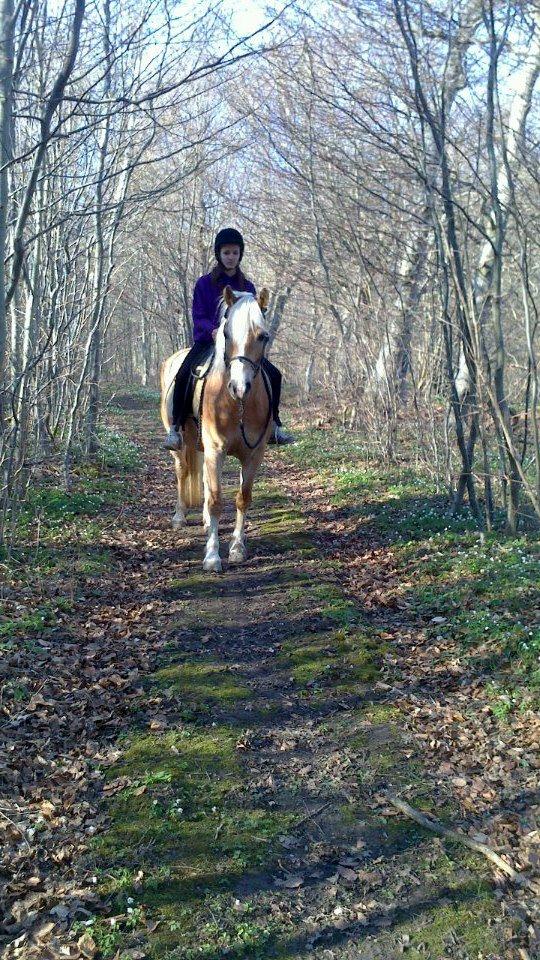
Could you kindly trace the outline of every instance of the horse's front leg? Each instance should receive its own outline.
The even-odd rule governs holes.
[[[222,510],[221,479],[224,456],[218,451],[205,452],[203,473],[205,498],[203,515],[208,523],[207,531],[208,536],[203,564],[203,570],[208,571],[221,572],[222,565],[219,553],[219,521]]]
[[[245,539],[245,515],[252,501],[252,489],[255,476],[261,457],[257,456],[242,464],[240,475],[240,486],[236,498],[236,523],[229,550],[229,562],[234,563],[243,563],[247,557],[247,551]]]

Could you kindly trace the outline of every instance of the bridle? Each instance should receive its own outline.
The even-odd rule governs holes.
[[[240,415],[239,425],[242,438],[247,447],[251,450],[256,449],[262,441],[267,431],[272,413],[272,395],[267,376],[262,370],[262,377],[268,400],[268,411],[264,427],[255,444],[251,444],[247,438],[243,421],[244,417],[244,400],[238,399]],[[252,361],[249,357],[242,355],[236,355],[229,358],[226,352],[226,336],[225,339],[224,362],[227,370],[229,370],[232,362],[237,360],[248,365],[254,370],[254,380],[261,370],[263,360],[265,356],[265,350],[269,339],[266,335],[264,342],[263,348],[260,360],[257,362]]]
[[[247,438],[244,423],[244,400],[237,399],[240,415],[239,425],[242,438],[248,449],[255,450],[261,443],[267,431],[272,414],[272,393],[267,374],[262,369],[262,362],[265,357],[265,350],[270,336],[265,335],[263,347],[260,359],[258,363],[243,355],[227,356],[227,337],[225,333],[224,362],[225,368],[229,370],[232,362],[237,360],[251,367],[254,372],[253,380],[262,371],[262,377],[268,401],[268,411],[264,427],[255,443],[251,444]],[[203,381],[199,402],[199,414],[197,420],[198,446],[202,441],[202,414],[204,394],[207,376],[212,366],[216,348],[205,370],[202,375],[197,375],[194,369],[191,370],[194,379]],[[228,309],[223,316],[227,317]]]
[[[224,352],[224,361],[226,369],[229,369],[233,361],[238,360],[251,366],[254,371],[254,379],[261,369],[262,360],[264,359],[266,347],[269,340],[269,335],[265,333],[263,349],[260,360],[257,364],[248,357],[241,355],[237,355],[230,358],[227,355],[226,351],[228,335],[224,329],[224,339],[225,343]],[[226,321],[229,311],[229,307],[227,307],[225,311],[224,318]],[[261,311],[263,315],[266,314],[266,308]]]
[[[224,361],[226,369],[230,369],[232,362],[237,360],[250,366],[251,366],[254,371],[254,379],[260,371],[263,357],[264,359],[264,347],[263,350],[260,361],[257,363],[247,357],[242,355],[238,355],[228,358],[226,354],[224,356]]]

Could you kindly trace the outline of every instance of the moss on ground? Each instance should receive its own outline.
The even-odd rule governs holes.
[[[105,958],[147,938],[144,950],[155,960],[267,960],[308,955],[307,938],[297,932],[309,905],[309,882],[280,911],[274,880],[283,867],[279,838],[289,839],[298,820],[305,822],[306,773],[294,768],[276,794],[253,774],[239,741],[239,727],[222,721],[229,708],[253,695],[241,675],[205,650],[204,659],[181,650],[177,639],[169,661],[147,680],[151,691],[171,690],[178,696],[178,714],[193,717],[162,732],[135,731],[125,740],[122,758],[109,773],[110,779],[126,778],[123,788],[108,801],[109,827],[94,843],[91,857],[102,888],[125,918],[113,933],[104,918],[94,917],[89,925]],[[276,671],[293,677],[296,706],[327,706],[325,733],[345,757],[359,753],[358,802],[345,803],[340,793],[334,810],[336,833],[355,844],[359,820],[367,817],[380,845],[378,855],[399,867],[402,854],[427,875],[433,895],[414,912],[397,909],[391,931],[377,931],[381,938],[408,934],[408,957],[444,957],[447,940],[455,934],[470,958],[494,951],[490,919],[498,913],[484,870],[452,849],[433,859],[433,838],[409,822],[366,815],[366,802],[380,787],[410,785],[417,804],[429,810],[431,801],[419,763],[399,734],[399,709],[371,699],[385,645],[375,628],[332,580],[330,565],[298,571],[295,567],[315,551],[302,518],[283,495],[262,483],[256,492],[268,502],[254,534],[259,549],[288,559],[251,577],[244,571],[233,588],[231,579],[216,591],[216,581],[199,572],[170,583],[170,589],[192,597],[182,628],[192,628],[190,643],[211,626],[226,639],[238,626],[238,612],[248,588],[279,602],[279,610],[272,613],[272,629],[282,638],[283,620],[294,608],[293,629],[302,631],[283,640]],[[430,510],[441,501],[427,483],[418,483],[413,474],[385,474],[376,464],[367,462],[360,443],[339,432],[313,431],[285,454],[305,464],[310,461],[338,480],[334,504],[370,521],[394,542],[399,562],[409,562],[399,550],[423,551],[429,563]],[[250,734],[265,733],[263,717],[273,718],[276,729],[275,702],[262,700],[250,715]],[[223,597],[241,597],[233,622],[224,622]],[[440,530],[442,551],[446,536],[470,536],[467,524],[459,520],[451,530]],[[361,692],[361,704],[339,715],[332,707]],[[318,825],[326,845],[331,846],[331,824]],[[436,577],[449,576],[448,558],[442,558]],[[416,572],[414,589],[430,585]],[[430,599],[422,596],[420,610],[429,610]],[[390,898],[390,889],[380,892],[381,903]],[[214,723],[201,723],[211,709]],[[205,601],[203,623],[197,603]],[[271,762],[257,771],[272,772]],[[244,893],[252,882],[254,895]],[[312,619],[316,632],[306,629]]]
[[[120,761],[110,772],[110,778],[129,777],[129,785],[109,803],[110,828],[95,841],[93,849],[94,865],[101,873],[103,891],[116,899],[119,909],[131,903],[158,924],[150,940],[151,957],[219,957],[221,950],[268,940],[269,927],[249,922],[234,909],[234,889],[239,880],[273,862],[275,840],[289,830],[296,817],[293,811],[271,810],[251,804],[243,792],[244,776],[235,747],[238,732],[226,726],[203,727],[188,724],[179,729],[159,734],[133,734]],[[92,926],[99,939],[100,929],[97,918]],[[114,952],[120,944],[116,940],[110,949]]]
[[[277,497],[265,498],[264,519],[257,523],[257,538],[260,543],[260,548],[269,547],[273,553],[278,552],[287,553],[294,552],[307,556],[315,552],[312,539],[306,527],[306,520],[298,509],[293,506],[288,498],[278,493]]]
[[[169,688],[180,695],[184,702],[203,704],[210,702],[220,704],[231,704],[247,698],[251,695],[250,689],[236,681],[234,675],[228,667],[212,663],[200,663],[184,662],[179,664],[172,664],[159,670],[154,676],[154,682],[159,686]]]
[[[319,634],[308,633],[297,637],[283,644],[280,659],[289,673],[299,685],[326,686],[335,696],[375,680],[378,674],[378,663],[384,647],[364,633],[359,633],[344,629],[335,631],[326,631]]]

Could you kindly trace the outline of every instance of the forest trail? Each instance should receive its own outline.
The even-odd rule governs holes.
[[[380,619],[345,596],[334,566],[316,541],[316,505],[311,495],[308,520],[300,483],[293,498],[283,487],[290,482],[282,451],[271,454],[257,483],[248,530],[249,561],[218,576],[202,573],[203,534],[197,517],[183,531],[171,531],[174,491],[172,463],[158,448],[161,433],[154,412],[134,410],[123,412],[120,428],[138,439],[147,468],[144,475],[124,482],[131,495],[105,517],[91,551],[71,543],[70,591],[76,601],[30,656],[41,665],[40,697],[16,730],[37,748],[27,749],[26,794],[44,821],[33,858],[11,837],[20,858],[18,903],[10,914],[5,957],[84,957],[167,958],[171,960],[268,958],[328,960],[413,958],[492,958],[521,956],[502,946],[509,934],[490,870],[479,856],[445,843],[400,816],[386,801],[387,793],[413,788],[420,806],[432,809],[419,748],[401,728],[381,666],[388,651]],[[234,515],[230,473],[221,550],[224,558]],[[81,554],[95,561],[95,571],[76,573]],[[50,712],[64,717],[64,725],[50,725]],[[453,816],[451,803],[436,816]]]

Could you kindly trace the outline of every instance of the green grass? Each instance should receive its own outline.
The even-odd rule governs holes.
[[[366,458],[360,438],[338,427],[329,431],[306,431],[285,454],[315,470],[328,483],[334,507],[357,517],[359,529],[368,523],[390,547],[395,565],[395,586],[388,586],[386,600],[394,597],[427,625],[427,637],[447,639],[482,670],[492,675],[494,713],[502,717],[525,702],[523,686],[535,699],[540,688],[540,629],[536,612],[540,606],[540,538],[533,532],[509,539],[501,530],[481,538],[467,512],[452,518],[448,499],[437,493],[432,479],[406,466],[388,467]],[[329,600],[328,613],[344,626],[355,614],[346,610],[346,600]],[[430,622],[436,617],[445,617],[444,621]]]
[[[104,389],[103,393],[104,401],[108,403],[107,409],[109,413],[119,410],[123,413],[127,410],[156,410],[160,401],[160,390],[155,387],[136,385],[132,385],[127,388],[125,384],[121,384],[116,387],[110,385]]]
[[[408,924],[402,925],[399,932],[409,930],[409,947],[406,956],[415,960],[424,960],[425,956],[444,957],[453,939],[456,948],[465,949],[467,956],[476,960],[489,956],[498,956],[500,951],[500,932],[492,923],[498,915],[498,907],[493,895],[492,884],[484,866],[480,866],[474,855],[468,854],[448,843],[448,849],[435,859],[431,858],[421,864],[444,894],[429,907],[422,916],[421,929],[414,929]],[[469,871],[469,877],[465,883],[462,878],[464,869]],[[475,879],[470,878],[470,870],[475,870]]]
[[[32,638],[43,633],[47,633],[48,629],[56,625],[59,614],[70,612],[74,605],[70,599],[58,597],[53,601],[39,604],[33,611],[16,616],[3,615],[0,605],[0,639],[8,644],[21,638],[26,646],[30,649],[32,645]]]
[[[428,635],[454,639],[467,656],[482,669],[502,677],[508,673],[525,682],[533,689],[540,689],[540,631],[536,614],[540,604],[540,555],[537,542],[529,538],[507,539],[492,535],[481,542],[477,535],[469,534],[458,535],[448,533],[432,535],[428,544],[407,544],[398,551],[399,564],[407,571],[407,579],[415,584],[409,595],[412,609],[426,619],[446,618],[428,627]]]
[[[293,445],[286,448],[286,454],[293,461],[301,465],[307,465],[311,468],[320,471],[338,469],[352,457],[359,460],[367,456],[367,449],[359,435],[332,425],[331,430],[311,429],[295,432],[298,441]]]
[[[84,478],[76,483],[76,488],[71,492],[52,486],[46,486],[29,491],[19,519],[20,532],[24,534],[30,525],[34,526],[38,517],[42,528],[45,532],[63,527],[78,518],[98,517],[104,509],[121,501],[123,494],[121,485],[112,481],[108,478]]]
[[[113,565],[112,554],[101,546],[104,516],[109,522],[112,511],[116,512],[130,494],[121,475],[125,470],[127,461],[117,451],[108,466],[102,460],[76,464],[72,476],[72,486],[69,491],[56,484],[57,475],[53,474],[40,486],[35,486],[28,491],[25,501],[17,506],[17,515],[13,518],[14,540],[10,547],[0,548],[0,577],[8,586],[7,601],[0,604],[0,641],[4,646],[16,643],[30,649],[37,636],[57,626],[59,616],[69,612],[73,607],[80,582],[111,570]],[[63,589],[66,595],[47,600],[50,584],[55,588],[54,593]],[[15,606],[12,598],[18,594],[22,601]]]
[[[330,582],[315,584],[312,589],[312,593],[320,605],[320,610],[323,615],[342,627],[348,627],[360,623],[362,619],[359,611],[354,602],[344,596],[341,590],[334,584]]]
[[[99,458],[105,466],[118,470],[129,471],[135,470],[139,467],[141,455],[138,445],[123,434],[101,426],[98,431],[98,454]]]

